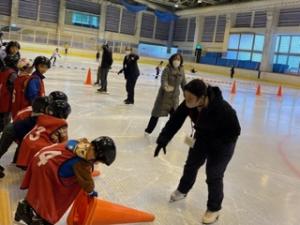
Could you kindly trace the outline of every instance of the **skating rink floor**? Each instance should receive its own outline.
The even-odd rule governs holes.
[[[124,105],[123,101],[126,97],[124,76],[114,73],[120,68],[120,64],[115,63],[108,77],[108,85],[109,95],[96,93],[97,87],[83,84],[89,66],[92,70],[93,80],[95,79],[97,63],[91,60],[70,58],[59,58],[56,67],[51,68],[47,73],[45,81],[47,94],[57,89],[67,93],[72,107],[72,112],[68,120],[70,138],[88,137],[90,140],[98,136],[104,135],[111,136],[117,144],[117,158],[114,164],[109,167],[102,165],[98,168],[103,172],[100,177],[95,178],[96,188],[101,198],[127,206],[151,212],[157,217],[153,223],[146,224],[161,225],[194,225],[201,224],[201,217],[206,210],[207,190],[204,167],[199,170],[197,181],[186,199],[175,203],[169,203],[169,196],[176,187],[181,176],[188,150],[187,146],[183,142],[184,136],[190,133],[190,123],[189,119],[167,147],[167,155],[162,154],[157,158],[153,158],[153,153],[156,146],[155,140],[168,118],[161,118],[153,134],[149,137],[144,137],[144,130],[148,122],[160,82],[154,79],[155,66],[145,65],[140,65],[141,75],[137,81],[134,105]],[[189,80],[193,77],[201,77],[209,81],[213,85],[219,85],[223,92],[224,98],[230,102],[236,110],[242,127],[242,133],[238,141],[234,157],[229,165],[224,178],[225,194],[221,215],[216,225],[300,225],[300,94],[299,90],[284,88],[284,95],[280,99],[276,95],[277,87],[269,84],[262,84],[262,96],[255,96],[256,83],[252,81],[243,81],[237,80],[237,95],[230,95],[230,88],[231,80],[225,77],[200,73],[192,75],[188,73]],[[13,217],[18,200],[22,199],[26,192],[18,189],[24,173],[10,163],[15,149],[14,144],[8,153],[1,159],[0,164],[6,166],[6,177],[0,181],[1,207],[8,207],[8,214],[1,208],[0,217],[9,224],[18,224],[13,222]],[[65,224],[65,215],[58,224]],[[35,55],[23,53],[31,57]]]

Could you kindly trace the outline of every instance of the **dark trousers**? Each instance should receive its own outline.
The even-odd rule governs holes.
[[[151,117],[149,121],[146,130],[145,128],[145,132],[149,133],[150,134],[152,133],[156,126],[158,122],[159,118],[160,117],[156,117],[152,116]],[[175,110],[173,109],[171,109],[169,113],[170,115],[171,117],[172,115],[173,114]]]
[[[95,83],[99,84],[101,73],[101,69],[99,65],[97,72],[97,76],[96,81]]]
[[[109,68],[100,68],[100,72],[101,84],[101,89],[105,90],[106,92],[107,90],[107,77],[109,70]]]
[[[56,62],[56,57],[51,57],[50,60],[50,62],[53,58],[53,62],[52,65],[54,66]]]
[[[127,100],[132,103],[134,103],[134,90],[136,83],[138,77],[134,77],[132,78],[127,78],[126,81],[126,86],[127,96]]]
[[[15,139],[15,132],[14,127],[12,123],[9,123],[4,129],[2,135],[0,139],[0,158],[5,154]]]
[[[181,179],[179,185],[177,189],[183,193],[188,193],[193,186],[196,180],[197,174],[200,167],[206,162],[206,181],[208,188],[208,194],[207,209],[210,211],[217,211],[221,209],[222,202],[224,197],[223,190],[223,179],[226,168],[234,153],[235,143],[221,144],[217,147],[211,148],[210,144],[206,144],[202,141],[197,140],[195,144],[194,148],[190,148],[188,156]]]
[[[11,118],[11,113],[7,112],[9,113],[0,113],[0,133],[1,133],[6,125],[10,122]]]

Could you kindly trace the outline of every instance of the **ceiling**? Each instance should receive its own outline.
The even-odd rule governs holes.
[[[257,0],[146,0],[143,2],[148,2],[159,6],[165,8],[169,10],[177,10],[188,9],[198,7],[206,7],[215,5],[226,4],[230,4],[243,2],[252,1],[259,1]]]

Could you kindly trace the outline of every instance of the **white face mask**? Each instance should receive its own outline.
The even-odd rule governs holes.
[[[178,68],[180,65],[181,61],[179,60],[174,60],[173,63],[173,67]]]
[[[131,52],[129,51],[125,51],[125,53],[127,56],[130,55]]]

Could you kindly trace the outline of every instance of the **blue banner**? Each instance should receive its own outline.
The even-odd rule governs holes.
[[[179,18],[180,17],[174,14],[175,13],[168,12],[164,12],[156,10],[155,11],[154,13],[160,21],[165,22],[170,22]]]
[[[123,0],[121,1],[125,8],[129,11],[135,13],[146,10],[147,8],[147,6],[142,4],[131,4],[125,0]]]

